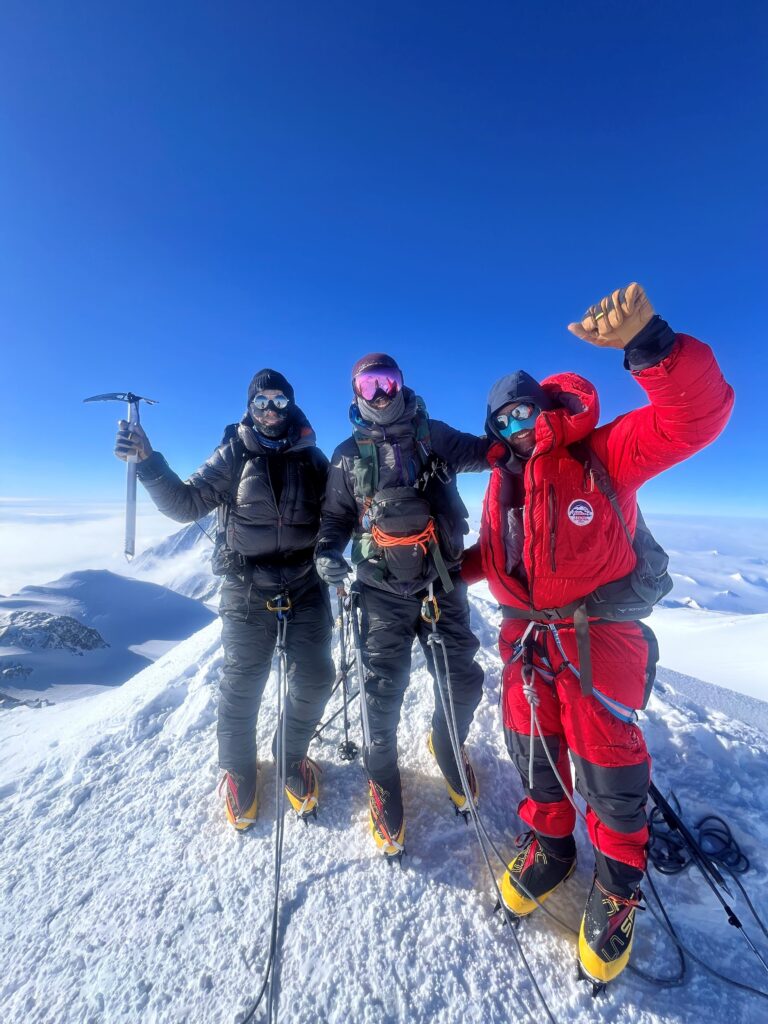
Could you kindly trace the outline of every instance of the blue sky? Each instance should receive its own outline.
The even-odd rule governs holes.
[[[540,378],[560,369],[577,369],[600,387],[604,420],[633,406],[642,396],[615,353],[592,349],[568,334],[564,326],[608,290],[637,278],[672,326],[710,341],[738,395],[730,427],[713,448],[644,489],[643,504],[655,510],[765,514],[768,507],[764,452],[766,207],[766,10],[758,3],[538,3],[299,3],[35,3],[6,0],[0,19],[0,325],[3,348],[0,411],[3,496],[113,500],[122,494],[123,470],[111,454],[116,408],[81,405],[87,394],[129,388],[162,401],[144,416],[150,439],[185,476],[212,451],[224,425],[242,414],[248,379],[262,365],[287,373],[327,452],[346,434],[350,365],[367,350],[390,350],[436,417],[481,432],[487,388],[498,376],[522,366]]]

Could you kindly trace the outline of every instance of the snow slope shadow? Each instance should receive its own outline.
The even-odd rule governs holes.
[[[215,622],[182,643],[119,689],[79,702],[77,717],[66,708],[19,709],[16,761],[0,771],[6,786],[0,812],[0,888],[5,912],[0,921],[0,940],[13,968],[0,980],[0,1000],[7,1020],[232,1023],[242,1015],[260,984],[272,898],[274,775],[265,761],[260,818],[251,834],[238,835],[226,825],[216,792],[215,711],[221,656]],[[455,817],[425,742],[432,710],[432,684],[417,654],[400,732],[407,822],[405,868],[390,867],[375,853],[369,834],[364,779],[359,765],[341,765],[334,755],[341,731],[332,729],[312,751],[324,770],[318,825],[303,826],[292,814],[286,822],[281,914],[280,1019],[293,1024],[324,1022],[484,1024],[544,1017],[507,931],[491,913],[493,901],[472,830]],[[768,799],[768,736],[731,714],[706,711],[706,685],[686,696],[678,678],[653,698],[647,726],[662,788],[674,787],[693,820],[702,808],[714,808],[732,823],[755,867],[746,880],[756,904],[766,903],[766,803]],[[764,1008],[754,997],[725,989],[695,969],[685,989],[658,991],[629,974],[597,1003],[575,979],[575,948],[571,934],[542,915],[526,922],[519,937],[557,1021],[700,1022],[758,1020]],[[492,645],[494,625],[484,602],[473,602],[489,684],[467,744],[480,781],[482,814],[505,855],[511,855],[520,788],[503,746],[497,705],[500,664]],[[732,975],[757,981],[721,913],[692,873],[659,884],[686,939]],[[591,851],[580,827],[578,873],[550,902],[554,912],[576,927],[591,876]],[[637,959],[659,974],[674,965],[670,943],[646,914],[639,924]],[[258,740],[266,755],[276,720],[272,677],[263,704]]]

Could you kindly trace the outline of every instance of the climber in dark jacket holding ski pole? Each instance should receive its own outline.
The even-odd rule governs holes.
[[[367,676],[365,690],[372,745],[365,751],[373,839],[386,856],[399,857],[403,849],[405,828],[397,752],[397,729],[405,690],[408,685],[413,638],[418,637],[434,678],[434,664],[428,643],[429,623],[421,616],[430,584],[440,611],[440,631],[446,642],[460,743],[465,740],[482,691],[483,671],[474,659],[479,645],[470,628],[466,588],[459,575],[467,513],[456,488],[455,473],[487,470],[487,438],[464,434],[428,416],[420,398],[404,385],[402,372],[393,358],[380,352],[359,359],[352,372],[354,399],[349,413],[354,435],[335,450],[330,468],[316,560],[319,574],[328,584],[340,586],[351,569],[342,555],[352,536],[352,560],[357,569],[356,595],[362,614],[362,646]],[[449,795],[460,811],[467,804],[435,681],[435,707],[429,744],[448,786]],[[466,760],[467,773],[474,784],[472,769]]]
[[[307,756],[308,745],[329,697],[335,673],[330,651],[333,621],[327,589],[319,579],[312,562],[329,462],[316,445],[314,432],[295,401],[293,388],[281,373],[266,368],[255,375],[248,389],[248,408],[240,423],[228,428],[224,440],[208,460],[184,483],[169,467],[161,454],[153,451],[143,430],[120,420],[116,453],[122,460],[134,454],[139,459],[138,476],[159,510],[178,522],[195,522],[213,509],[219,509],[219,529],[214,556],[214,571],[225,577],[221,589],[220,610],[225,661],[221,686],[217,731],[227,819],[238,831],[250,827],[257,815],[257,778],[256,721],[277,638],[277,610],[290,606],[286,641],[288,670],[286,708],[286,796],[299,815],[315,814],[318,797],[317,767]]]
[[[664,556],[644,526],[637,505],[637,491],[644,482],[702,449],[719,435],[729,417],[734,398],[709,347],[688,336],[676,333],[654,312],[641,286],[633,283],[592,306],[570,332],[595,345],[622,350],[625,364],[651,403],[598,427],[599,406],[595,386],[573,372],[557,374],[539,383],[522,370],[503,378],[490,390],[486,426],[499,442],[489,452],[493,470],[484,504],[479,543],[466,554],[462,573],[469,583],[484,577],[502,607],[503,721],[508,749],[521,775],[526,796],[517,812],[531,830],[518,841],[521,849],[502,879],[502,896],[509,910],[521,917],[535,910],[574,870],[576,854],[569,754],[576,767],[576,787],[587,803],[586,821],[596,860],[596,874],[582,920],[579,944],[580,971],[598,987],[615,978],[628,963],[648,838],[645,811],[651,762],[635,714],[647,704],[659,651],[652,631],[640,621],[671,586]]]

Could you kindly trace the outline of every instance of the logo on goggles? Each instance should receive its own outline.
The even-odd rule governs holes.
[[[378,392],[386,397],[394,397],[401,389],[403,385],[402,373],[397,368],[374,368],[363,371],[356,376],[353,382],[353,389],[355,394],[367,401],[373,400]]]
[[[290,399],[282,393],[271,397],[261,394],[257,394],[251,401],[252,408],[258,411],[264,411],[271,407],[274,411],[283,411],[290,403]]]
[[[506,438],[517,432],[532,428],[540,411],[539,407],[533,403],[523,402],[516,406],[508,413],[502,413],[494,416],[494,423],[501,436]]]

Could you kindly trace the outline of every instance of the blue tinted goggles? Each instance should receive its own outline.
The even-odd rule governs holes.
[[[522,402],[508,413],[497,414],[494,418],[494,424],[500,435],[507,438],[517,432],[532,428],[541,410],[536,404],[528,402]]]

